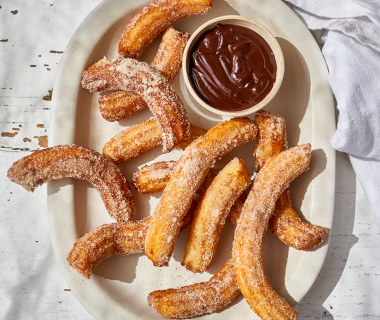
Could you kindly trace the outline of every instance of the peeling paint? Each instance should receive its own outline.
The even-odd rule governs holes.
[[[15,15],[18,13],[18,10],[15,10],[11,11],[12,14]]]
[[[61,51],[51,50],[50,53],[64,54],[63,53],[63,51]]]
[[[44,124],[37,124],[37,127],[40,128],[44,128]]]
[[[49,92],[48,95],[44,96],[43,99],[43,100],[47,101],[51,101],[52,97],[53,90],[52,89],[47,91]]]
[[[37,138],[39,141],[39,146],[44,147],[48,147],[48,136],[46,135],[44,136],[35,136],[32,138]]]
[[[36,65],[30,65],[30,67],[36,67]]]
[[[19,133],[17,131],[12,133],[8,132],[2,132],[1,136],[4,137],[13,137]]]
[[[19,130],[21,129],[19,128],[12,128],[12,130],[20,131]]]
[[[8,42],[8,39],[1,39],[0,42]]]

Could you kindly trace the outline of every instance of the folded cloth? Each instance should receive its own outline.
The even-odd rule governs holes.
[[[296,12],[309,28],[320,45],[329,70],[329,82],[336,99],[339,112],[337,129],[331,140],[332,147],[337,150],[348,153],[355,172],[363,188],[377,224],[380,230],[380,78],[380,0],[284,0],[288,5]]]

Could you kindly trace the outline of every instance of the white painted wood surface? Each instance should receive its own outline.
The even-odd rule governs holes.
[[[89,313],[78,303],[63,279],[55,262],[48,229],[46,202],[46,186],[39,187],[33,194],[6,179],[6,171],[14,161],[46,146],[49,134],[49,121],[52,111],[51,92],[59,61],[72,34],[88,13],[98,4],[101,0],[69,0],[52,3],[41,1],[13,0],[0,3],[0,194],[0,319],[93,319]],[[367,202],[346,155],[337,153],[336,198],[334,218],[328,255],[320,274],[310,291],[297,307],[301,319],[376,319],[380,318],[380,234],[371,213]]]

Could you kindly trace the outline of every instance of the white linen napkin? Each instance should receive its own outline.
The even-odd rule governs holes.
[[[337,130],[331,140],[332,147],[337,150],[348,153],[353,167],[366,195],[377,224],[380,230],[380,0],[285,0],[288,5],[299,15],[311,31],[320,45],[329,70],[329,82],[336,99],[339,112]]]

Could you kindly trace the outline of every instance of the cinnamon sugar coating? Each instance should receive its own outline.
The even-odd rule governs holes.
[[[152,164],[144,166],[133,174],[132,180],[134,185],[140,194],[146,194],[159,192],[163,191],[169,181],[172,174],[174,168],[177,162],[175,161],[163,161],[159,162],[156,162]],[[195,194],[203,195],[206,190],[216,176],[218,172],[215,168],[211,168],[209,172],[199,188]]]
[[[151,64],[151,67],[155,68],[161,72],[165,78],[169,81],[173,81],[180,71],[182,66],[182,59],[184,50],[188,41],[190,37],[190,33],[184,33],[177,30],[171,26],[164,31],[156,56]]]
[[[257,129],[253,121],[247,118],[236,118],[223,122],[210,129],[206,134],[196,140],[186,148],[174,169],[171,177],[163,192],[163,194],[158,204],[152,217],[152,222],[149,228],[146,240],[146,254],[155,266],[163,266],[167,265],[174,248],[174,246],[179,230],[179,223],[187,211],[193,197],[196,192],[209,171],[216,161],[234,148],[252,140],[256,137]]]
[[[146,121],[136,124],[124,130],[113,137],[106,143],[103,149],[103,155],[115,163],[119,164],[136,157],[141,154],[163,143],[163,135],[158,123],[154,118]],[[191,124],[190,127],[190,134],[188,138],[175,146],[176,149],[180,149],[182,150],[201,135],[205,134],[207,131],[204,129]]]
[[[8,170],[8,178],[14,182],[22,186],[29,191],[33,191],[37,187],[50,180],[71,177],[89,181],[99,193],[111,217],[119,221],[125,222],[133,218],[135,211],[135,203],[128,182],[123,174],[115,164],[105,158],[99,153],[93,150],[79,146],[73,145],[62,145],[44,149],[33,153],[15,162]]]
[[[243,161],[235,157],[230,163],[225,166],[218,174],[207,189],[199,203],[189,230],[184,256],[182,263],[188,270],[202,273],[209,267],[214,257],[220,237],[223,226],[232,206],[241,193],[251,184],[249,173]]]
[[[120,120],[137,113],[141,111],[147,107],[147,104],[139,94],[134,93],[127,91],[120,91],[99,97],[98,102],[99,106],[99,110],[103,118],[108,121],[112,122]]]
[[[254,181],[253,186],[244,205],[243,211],[237,225],[233,246],[233,253],[236,275],[240,290],[251,308],[263,319],[297,319],[299,314],[281,297],[275,292],[265,274],[264,268],[262,243],[264,235],[267,229],[270,216],[273,214],[277,199],[293,179],[303,172],[308,169],[311,152],[310,144],[306,144],[289,149],[280,153],[269,160],[259,172]]]
[[[148,303],[159,313],[166,318],[171,319],[180,319],[196,317],[206,313],[212,313],[224,307],[233,301],[240,293],[235,274],[235,269],[231,258],[209,281],[186,286],[176,289],[159,290],[152,292],[148,295]]]
[[[169,27],[164,33],[155,58],[151,64],[151,67],[156,68],[169,81],[173,81],[181,69],[183,52],[190,35],[176,30],[172,27]],[[127,91],[121,91],[102,96],[98,99],[99,105],[99,109],[103,118],[110,122],[117,121],[139,112],[147,107],[147,105],[143,98],[138,94]]]
[[[114,255],[121,255],[138,254],[144,252],[146,234],[151,220],[150,216],[139,221],[132,221],[125,223],[114,223],[102,225],[88,232],[82,237],[76,241],[72,249],[68,255],[67,260],[71,266],[79,273],[89,279],[95,266],[105,259]],[[197,205],[194,200],[181,225],[181,232],[187,229],[191,222]]]
[[[275,212],[271,217],[269,221],[269,229],[284,243],[298,250],[308,250],[320,244],[325,241],[328,235],[328,229],[324,227],[307,223],[302,221],[294,209],[292,203],[289,188],[281,195],[276,204]],[[264,164],[274,156],[287,149],[286,129],[285,120],[280,116],[274,113],[262,110],[255,114],[255,121],[258,127],[258,136],[254,155],[256,155],[256,169],[258,173]]]
[[[124,31],[118,46],[118,51],[121,56],[128,58],[135,58],[139,57],[147,45],[152,42],[155,37],[171,25],[178,21],[191,16],[207,13],[212,5],[212,0],[154,0],[152,3],[145,7],[133,18]]]
[[[183,104],[172,86],[159,71],[151,67],[144,62],[140,62],[133,59],[119,57],[113,60],[102,60],[87,69],[82,75],[82,87],[92,92],[115,90],[119,90],[130,91],[140,95],[147,104],[159,124],[162,134],[163,153],[169,152],[178,144],[188,138],[190,134],[190,124]]]

